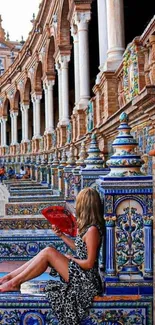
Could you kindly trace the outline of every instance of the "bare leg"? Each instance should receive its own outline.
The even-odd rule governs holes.
[[[0,288],[0,292],[2,292],[15,291],[20,289],[20,285],[24,282],[32,279],[40,275],[45,272],[45,271],[49,265],[53,266],[56,270],[63,278],[66,281],[70,280],[69,279],[68,266],[69,261],[67,257],[62,254],[55,249],[51,247],[48,247],[41,251],[24,270],[9,281],[4,283]]]
[[[10,280],[14,277],[18,275],[19,274],[28,267],[37,256],[34,257],[34,258],[28,261],[21,266],[15,270],[14,270],[8,274],[4,276],[0,279],[0,285],[1,285],[6,282]]]

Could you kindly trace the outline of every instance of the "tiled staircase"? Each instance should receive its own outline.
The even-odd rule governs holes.
[[[36,182],[24,181],[17,182],[6,182],[10,194],[9,201],[6,205],[6,216],[0,219],[0,274],[5,273],[14,269],[36,255],[42,249],[50,244],[54,245],[60,252],[67,253],[67,248],[59,238],[53,235],[49,224],[41,214],[41,210],[45,207],[51,205],[64,205],[66,204],[62,197],[56,196],[46,185],[42,185]],[[49,304],[45,297],[43,290],[47,280],[49,279],[48,273],[46,273],[38,278],[22,285],[21,292],[13,293],[0,294],[0,325],[53,325],[57,325],[58,323],[51,311]],[[152,316],[151,312],[152,302],[150,297],[143,297],[136,295],[122,296],[106,296],[103,292],[103,296],[95,298],[91,309],[90,308],[86,317],[80,325],[122,325],[130,324],[137,325],[152,325]],[[75,206],[71,205],[72,212]]]

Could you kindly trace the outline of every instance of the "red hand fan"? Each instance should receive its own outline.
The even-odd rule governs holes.
[[[42,210],[42,213],[51,224],[57,226],[60,230],[60,231],[65,233],[73,237],[75,237],[77,234],[77,225],[75,217],[66,209],[62,206],[51,206]]]

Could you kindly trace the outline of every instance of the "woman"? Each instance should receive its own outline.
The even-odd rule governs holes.
[[[23,179],[29,179],[30,177],[30,167],[28,166],[26,166],[25,171],[25,176],[24,174]]]
[[[48,247],[43,250],[35,257],[30,261],[1,279],[0,284],[0,292],[12,291],[19,290],[22,283],[40,275],[45,272],[48,266],[51,266],[51,274],[58,273],[60,276],[61,282],[50,280],[45,288],[46,295],[51,305],[52,310],[58,319],[60,325],[79,325],[85,314],[86,309],[90,306],[95,296],[100,293],[102,289],[100,277],[98,271],[98,257],[102,239],[103,223],[101,204],[101,200],[97,191],[91,188],[84,188],[78,195],[76,201],[76,212],[78,229],[78,233],[75,242],[70,238],[64,234],[56,227],[52,226],[54,233],[64,241],[72,250],[76,250],[76,256],[68,255],[65,256],[59,252],[53,247]]]

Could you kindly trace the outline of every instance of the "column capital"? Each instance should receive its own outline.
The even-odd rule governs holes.
[[[22,109],[20,110],[28,110],[29,108],[29,104],[27,104],[21,103],[21,105]],[[18,116],[18,111],[17,114]],[[16,112],[15,111],[15,113],[16,113]]]
[[[61,65],[59,61],[57,61],[55,65],[55,67],[58,72],[59,74],[61,70]]]
[[[17,117],[18,116],[18,112],[10,111],[10,117],[12,117],[16,116]]]
[[[62,69],[67,69],[68,68],[68,64],[70,60],[70,55],[60,55],[59,60],[60,64]]]
[[[40,101],[42,99],[42,95],[40,94],[34,93],[31,95],[32,101]]]
[[[45,93],[47,90],[47,82],[46,79],[43,83],[43,89]]]
[[[78,38],[78,26],[73,22],[71,25],[71,29],[70,27],[72,38],[73,36],[74,40],[77,40]]]
[[[73,20],[76,26],[77,25],[78,27],[78,31],[83,30],[88,30],[88,24],[91,19],[91,12],[89,11],[86,11],[82,12],[75,12],[73,18]]]
[[[3,117],[2,115],[1,120],[2,123],[7,121],[7,117]]]
[[[22,113],[24,110],[24,104],[22,103],[20,103],[20,109]]]
[[[52,80],[47,80],[47,84],[46,82],[47,88],[48,90],[53,89],[54,83],[55,85],[55,80],[54,79]]]

